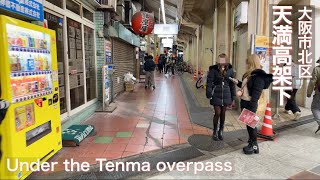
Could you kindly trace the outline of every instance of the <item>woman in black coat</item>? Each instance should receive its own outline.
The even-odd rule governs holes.
[[[240,105],[241,109],[246,108],[252,112],[256,113],[258,105],[258,101],[262,93],[263,89],[268,89],[273,80],[273,74],[268,74],[263,70],[261,65],[259,56],[254,54],[249,56],[247,60],[247,72],[243,75],[242,82],[234,78],[233,81],[239,88],[243,88],[243,94],[244,95],[240,96],[241,100]],[[247,126],[247,130],[249,135],[248,146],[244,147],[243,150],[245,154],[252,154],[254,153],[259,154],[259,148],[257,142],[257,128],[252,128],[249,126]]]
[[[227,58],[226,54],[220,54],[218,58],[218,64],[209,67],[209,71],[208,73],[207,80],[206,97],[210,100],[210,104],[214,106],[215,113],[213,119],[213,134],[212,138],[216,141],[223,140],[223,134],[225,119],[225,115],[226,109],[228,105],[232,104],[235,96],[235,84],[229,79],[234,76],[234,72],[232,66],[227,62]],[[220,118],[220,125],[218,131],[218,122]]]

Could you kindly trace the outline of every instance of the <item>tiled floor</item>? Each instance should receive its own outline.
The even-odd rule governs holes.
[[[208,135],[213,134],[211,130],[192,123],[189,118],[187,108],[180,88],[180,84],[177,75],[166,79],[163,74],[156,74],[156,90],[145,89],[143,83],[138,83],[135,87],[134,92],[125,92],[116,98],[117,109],[112,113],[96,113],[83,123],[94,125],[97,133],[96,136],[88,137],[77,147],[65,147],[50,160],[61,162],[55,171],[62,171],[62,160],[73,158],[79,162],[89,162],[91,165],[96,163],[95,158],[106,158],[109,160],[122,158],[164,148],[170,146],[186,143],[189,136],[195,134],[203,134]],[[232,131],[246,127],[236,119],[239,115],[238,111],[227,110],[226,131]],[[190,84],[190,86],[194,87],[194,84]],[[200,89],[197,93],[201,93]]]
[[[156,90],[145,89],[143,83],[140,83],[135,86],[134,92],[126,92],[117,97],[116,102],[117,108],[114,112],[109,114],[105,113],[96,113],[83,123],[90,124],[95,127],[97,134],[92,137],[88,137],[81,143],[79,147],[65,147],[50,161],[61,161],[66,158],[75,158],[76,161],[86,161],[93,164],[96,163],[94,158],[106,158],[109,160],[122,158],[164,148],[169,146],[186,143],[189,136],[193,134],[211,134],[211,130],[194,124],[190,120],[182,93],[178,81],[178,77],[173,76],[167,79],[161,74],[156,76]]]
[[[182,77],[183,79],[186,83],[189,89],[192,93],[194,99],[196,99],[198,106],[203,107],[208,107],[212,108],[212,107],[209,102],[205,95],[205,89],[202,88],[198,89],[195,88],[195,82],[193,78],[193,74],[184,73]],[[227,110],[226,117],[226,126],[225,131],[234,131],[245,128],[245,125],[237,120],[239,113],[237,110]],[[285,113],[283,108],[280,108],[279,111],[280,119],[277,119],[273,118],[273,125],[277,125],[278,124],[286,121],[290,121],[294,119],[294,115],[290,115]],[[311,110],[307,108],[300,107],[302,117],[307,116],[312,114]],[[264,113],[262,113],[263,115],[259,117],[261,118],[260,125],[264,124],[263,123],[264,115]]]

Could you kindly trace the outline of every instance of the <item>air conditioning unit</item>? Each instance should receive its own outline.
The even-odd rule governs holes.
[[[241,27],[243,25],[248,23],[248,2],[246,1],[242,1],[244,2],[241,2],[238,6],[235,11],[234,22],[234,27],[237,28]]]
[[[117,0],[100,0],[101,8],[106,9],[108,9],[115,12],[117,7]]]
[[[117,3],[117,7],[116,11],[119,17],[119,19],[121,22],[125,22],[125,1],[123,0],[118,0]]]
[[[125,19],[124,24],[126,26],[131,26],[132,11],[132,7],[133,5],[131,1],[130,0],[126,0],[125,3],[125,16],[124,21]]]

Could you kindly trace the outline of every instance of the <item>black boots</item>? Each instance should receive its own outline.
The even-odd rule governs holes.
[[[222,142],[223,138],[223,131],[224,127],[222,126],[221,125],[218,132],[217,128],[218,130],[217,125],[218,124],[214,124],[214,128],[212,138],[214,141],[218,141],[221,140]]]
[[[212,138],[214,141],[219,141],[217,127],[219,125],[215,124],[214,125],[214,126]]]
[[[221,127],[221,124],[218,132],[218,137],[222,142],[223,138],[223,132],[224,126],[222,125]]]
[[[318,134],[316,133],[320,130],[320,126],[319,124],[317,131],[316,129],[315,134]]]
[[[243,150],[244,154],[251,154],[256,153],[254,154],[259,154],[259,148],[257,142],[258,141],[254,141],[250,140],[247,142],[249,142],[248,146],[244,147]]]

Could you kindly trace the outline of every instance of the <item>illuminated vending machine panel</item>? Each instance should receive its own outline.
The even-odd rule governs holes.
[[[1,98],[11,103],[0,126],[0,134],[2,137],[1,145],[2,157],[0,161],[0,179],[24,179],[33,172],[30,166],[19,166],[23,163],[31,165],[34,162],[43,162],[47,160],[62,148],[59,97],[57,64],[56,53],[56,39],[54,31],[35,25],[4,16],[0,16],[0,56],[0,65],[1,69],[0,74]]]

